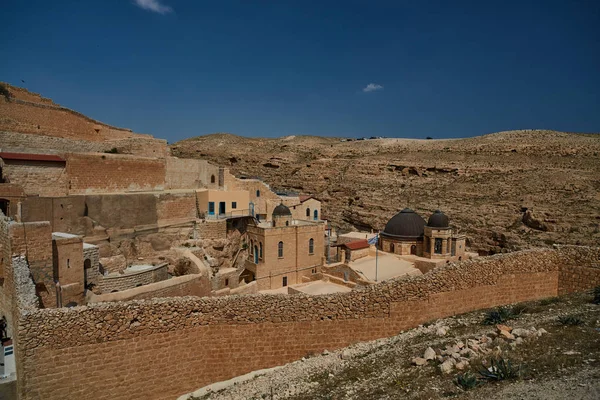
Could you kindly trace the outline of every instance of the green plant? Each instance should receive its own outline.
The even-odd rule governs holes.
[[[485,316],[482,322],[485,325],[493,325],[498,324],[504,322],[512,317],[512,310],[507,307],[500,307],[493,310],[488,311]]]
[[[574,315],[567,315],[565,316],[561,316],[558,318],[558,322],[563,325],[568,326],[576,326],[581,325],[585,322],[578,316]]]
[[[515,365],[509,360],[500,357],[490,359],[490,365],[489,369],[484,366],[479,372],[483,379],[491,381],[500,381],[512,379],[519,379],[525,376],[526,367],[522,364]]]
[[[117,148],[114,147],[109,150],[104,151],[104,153],[114,154],[118,154],[119,152]]]
[[[592,303],[600,305],[600,286],[598,286],[594,288],[593,292],[594,298],[592,299]]]
[[[470,390],[475,388],[483,383],[483,382],[478,379],[473,373],[469,372],[464,372],[466,373],[457,375],[453,381],[458,387],[464,391]]]

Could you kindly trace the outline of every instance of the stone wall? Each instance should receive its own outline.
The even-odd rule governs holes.
[[[59,196],[67,194],[68,186],[68,181],[64,162],[33,161],[17,160],[4,160],[3,173],[3,177],[11,183],[21,186],[27,195],[52,196]]]
[[[164,193],[157,196],[156,212],[158,221],[162,221],[178,219],[193,220],[197,217],[196,196],[194,191],[183,193]]]
[[[162,264],[151,268],[140,271],[135,271],[126,272],[123,274],[113,274],[102,276],[101,275],[98,281],[99,286],[103,293],[108,293],[122,291],[149,284],[162,281],[168,279],[168,271],[167,264]]]
[[[22,314],[18,332],[17,361],[20,366],[18,388],[20,399],[77,399],[87,397],[102,399],[169,399],[215,381],[226,379],[258,369],[282,364],[322,350],[339,348],[354,342],[389,336],[430,320],[483,308],[553,296],[559,292],[559,269],[574,265],[593,269],[598,276],[600,269],[594,263],[600,254],[600,249],[569,248],[550,250],[533,250],[462,262],[437,268],[429,274],[385,282],[348,293],[319,296],[277,296],[259,295],[206,298],[191,297],[97,304],[69,309],[43,309]],[[232,357],[231,350],[250,338],[254,345],[245,348],[244,358]],[[586,256],[572,258],[569,253]],[[588,264],[581,265],[579,261],[588,259]],[[197,346],[208,342],[211,346]]]
[[[166,189],[183,189],[206,188],[211,188],[215,189],[219,188],[219,167],[212,164],[205,160],[193,159],[181,159],[173,157],[166,158]],[[214,176],[214,182],[211,180]]]
[[[123,156],[112,154],[72,154],[68,155],[67,170],[69,181],[69,194],[75,194],[98,193],[148,191],[163,190],[165,183],[165,160],[161,159]]]
[[[199,239],[227,239],[227,221],[223,219],[224,220],[204,220],[197,223],[196,228],[198,235]]]
[[[120,154],[129,154],[148,157],[160,157],[165,158],[168,154],[168,148],[165,140],[143,137],[133,137],[100,141],[93,141],[50,136],[41,134],[37,134],[13,132],[5,132],[0,132],[0,140],[2,151],[11,151],[27,153],[83,153],[94,152],[101,153],[115,149]]]

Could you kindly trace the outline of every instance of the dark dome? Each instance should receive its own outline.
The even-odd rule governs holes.
[[[389,220],[383,232],[383,235],[402,238],[417,238],[423,235],[424,232],[425,220],[411,209],[405,208]]]
[[[448,228],[449,226],[449,219],[442,211],[438,210],[436,210],[429,218],[427,224],[427,226],[431,227],[442,228]]]
[[[292,214],[289,208],[286,206],[282,204],[278,204],[273,211],[272,216],[291,216]]]

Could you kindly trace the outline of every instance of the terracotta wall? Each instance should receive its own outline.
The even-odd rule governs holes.
[[[355,342],[390,336],[429,320],[488,307],[554,296],[558,293],[560,268],[574,263],[569,255],[559,249],[527,251],[462,262],[437,269],[430,274],[386,282],[348,293],[319,296],[264,296],[156,299],[140,302],[99,304],[71,309],[45,309],[23,314],[18,333],[17,360],[20,366],[18,389],[21,399],[78,399],[88,397],[98,399],[170,399],[208,384],[259,369],[282,364],[322,350],[339,348]],[[570,248],[573,253],[589,253],[584,259],[597,260],[600,249]],[[253,341],[241,355],[231,353],[232,349],[249,340]],[[590,260],[587,266],[600,273]],[[198,343],[211,343],[205,347]]]
[[[33,161],[15,160],[4,160],[3,175],[10,183],[20,186],[27,195],[51,196],[59,196],[67,194],[68,186],[68,181],[64,162]]]
[[[163,190],[165,183],[165,159],[160,159],[123,156],[119,155],[97,153],[99,154],[72,154],[68,155],[67,172],[69,179],[69,194],[102,193],[120,191],[126,192]]]

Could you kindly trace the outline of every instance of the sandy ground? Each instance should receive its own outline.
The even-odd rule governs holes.
[[[348,265],[355,270],[360,272],[370,280],[380,282],[395,277],[405,275],[421,275],[422,273],[414,267],[412,263],[408,261],[400,259],[392,255],[380,251],[377,256],[368,256],[349,263]]]
[[[292,288],[299,290],[306,294],[315,295],[335,293],[344,292],[349,292],[352,290],[347,287],[328,282],[320,281],[315,281],[307,284],[299,285]]]

